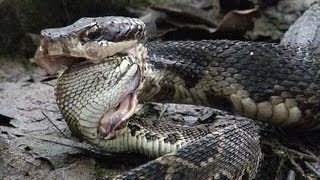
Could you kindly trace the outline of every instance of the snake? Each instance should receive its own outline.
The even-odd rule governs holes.
[[[140,19],[117,16],[106,16],[108,17],[83,18],[66,27],[45,29],[41,31],[39,46],[35,54],[35,61],[50,74],[55,74],[61,65],[68,67],[58,80],[55,90],[56,100],[61,113],[71,131],[96,147],[108,152],[131,152],[140,153],[156,159],[113,178],[121,179],[229,179],[254,178],[262,156],[260,145],[260,121],[288,128],[298,129],[304,131],[320,128],[320,61],[318,56],[306,47],[295,47],[273,43],[244,41],[218,40],[184,41],[147,41],[146,25]],[[138,109],[138,102],[179,103],[201,105],[219,109],[210,122],[190,126],[161,122],[151,118],[135,116]]]

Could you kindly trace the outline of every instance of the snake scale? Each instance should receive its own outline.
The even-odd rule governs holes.
[[[270,43],[217,40],[187,41],[147,42],[145,24],[136,18],[112,17],[83,18],[69,26],[43,30],[41,34],[41,41],[35,56],[36,62],[51,74],[56,72],[58,63],[69,66],[59,79],[55,90],[58,107],[72,132],[98,147],[109,152],[135,152],[158,158],[128,172],[114,177],[116,179],[226,179],[254,178],[261,156],[259,140],[259,126],[253,119],[301,129],[318,129],[320,124],[320,62],[318,57],[306,48],[296,48]],[[138,99],[142,102],[155,101],[194,104],[214,107],[231,113],[217,114],[211,122],[192,126],[177,125],[134,116]]]

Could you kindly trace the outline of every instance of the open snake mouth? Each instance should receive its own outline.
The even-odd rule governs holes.
[[[134,75],[134,79],[130,82],[126,91],[123,95],[120,96],[119,100],[115,103],[116,105],[111,108],[108,109],[105,113],[100,120],[98,132],[99,135],[105,139],[111,139],[115,137],[116,137],[116,135],[117,131],[122,129],[127,126],[126,125],[127,119],[133,114],[136,107],[137,101],[137,92],[135,92],[139,85],[139,80],[140,78],[138,74]]]
[[[104,59],[111,56],[118,54],[124,54],[135,53],[135,48],[138,44],[138,41],[110,42],[103,42],[105,43],[100,42],[100,44],[97,42],[90,42],[91,46],[87,45],[82,45],[80,42],[73,46],[67,45],[61,41],[52,42],[48,43],[45,39],[40,42],[40,45],[35,55],[35,59],[37,64],[43,68],[46,72],[52,75],[56,73],[60,68],[61,65],[67,66],[67,67],[75,63],[81,62],[84,59],[93,63],[99,63]]]
[[[70,124],[78,124],[73,131],[81,131],[81,133],[85,133],[87,127],[93,128],[92,122],[100,137],[106,139],[110,139],[116,136],[117,132],[126,126],[127,119],[131,116],[135,109],[137,102],[137,90],[142,86],[143,68],[140,64],[144,51],[140,51],[144,46],[146,34],[145,26],[140,20],[117,17],[102,17],[100,18],[84,18],[77,21],[72,25],[60,28],[46,29],[41,32],[40,43],[36,52],[35,57],[36,63],[46,70],[50,74],[55,74],[61,65],[65,65],[69,68],[61,77],[58,81],[57,89],[57,100],[60,110],[66,121]],[[99,83],[103,85],[106,89],[100,89],[88,88],[88,82],[83,82],[93,77],[99,79]],[[91,100],[104,99],[97,104],[84,102],[81,101],[86,98]],[[92,113],[93,105],[99,112]],[[76,93],[81,94],[79,99],[74,98]],[[112,63],[114,60],[119,62],[118,64]],[[105,91],[110,88],[110,92]],[[101,118],[96,118],[98,114]],[[77,123],[73,122],[76,119]],[[103,68],[100,67],[102,63]]]
[[[51,75],[55,73],[58,69],[60,64],[67,65],[77,62],[79,58],[84,58],[90,62],[97,63],[106,58],[122,52],[124,53],[133,52],[129,49],[134,49],[137,45],[146,41],[145,37],[146,33],[145,25],[138,20],[134,19],[130,20],[126,18],[109,16],[111,17],[83,18],[68,26],[60,28],[45,29],[41,31],[39,46],[35,54],[36,63],[46,70]]]

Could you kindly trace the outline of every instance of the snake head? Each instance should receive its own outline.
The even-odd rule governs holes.
[[[138,44],[144,44],[146,41],[146,27],[144,23],[138,19],[112,16],[107,17],[87,18],[82,18],[69,26],[58,28],[45,29],[41,31],[39,46],[35,54],[36,63],[46,70],[50,74],[56,73],[60,64],[66,65],[68,66],[73,63],[79,61],[79,59],[84,58],[94,63],[97,63],[106,58],[119,53],[133,53],[132,48],[137,47]]]
[[[35,54],[36,63],[42,67],[50,74],[56,73],[59,65],[66,65],[68,68],[59,79],[56,88],[56,99],[61,113],[71,129],[75,134],[79,134],[92,142],[98,142],[101,137],[104,139],[112,139],[120,130],[125,128],[127,120],[132,114],[137,103],[137,94],[142,87],[145,68],[144,66],[147,50],[145,46],[146,38],[146,27],[144,23],[138,19],[132,18],[109,16],[111,17],[83,18],[68,26],[60,28],[45,29],[41,31],[40,43]]]

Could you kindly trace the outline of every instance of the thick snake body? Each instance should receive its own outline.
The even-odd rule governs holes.
[[[243,116],[264,121],[268,121],[277,124],[289,125],[295,124],[301,127],[318,128],[320,119],[320,62],[319,57],[311,52],[306,48],[294,48],[276,44],[256,42],[247,42],[223,40],[206,40],[202,41],[158,42],[148,43],[150,62],[153,66],[152,73],[156,74],[155,78],[149,80],[150,84],[146,85],[140,99],[141,100],[184,103],[204,105],[233,112]]]
[[[163,178],[167,179],[194,178],[206,179],[211,178],[217,179],[224,178],[235,179],[243,177],[254,177],[261,154],[259,142],[258,125],[251,118],[293,127],[298,126],[306,129],[319,128],[320,122],[319,106],[320,96],[320,59],[306,48],[293,48],[275,44],[221,40],[165,42],[151,42],[146,45],[145,40],[141,34],[145,34],[143,23],[131,18],[115,17],[97,18],[85,18],[65,28],[45,30],[42,34],[42,39],[35,58],[47,69],[45,59],[49,59],[51,63],[59,58],[65,58],[80,62],[71,64],[59,80],[56,88],[57,102],[62,114],[72,131],[96,146],[110,152],[124,152],[131,151],[145,154],[152,157],[160,157],[127,173],[114,177],[118,179],[136,179],[140,178],[153,179]],[[165,123],[142,117],[131,117],[136,107],[136,99],[143,101],[150,101],[184,103],[203,105],[221,109],[247,117],[239,117],[226,113],[218,114],[208,123],[190,127]],[[72,32],[72,27],[92,23],[84,28]],[[66,32],[60,36],[51,36],[52,32]],[[86,48],[93,44],[94,50]],[[128,41],[119,34],[129,37]],[[109,35],[120,37],[116,40]],[[82,61],[85,57],[88,61]]]
[[[257,125],[248,119],[225,114],[216,116],[214,122],[209,124],[204,124],[192,127],[178,126],[166,123],[160,124],[150,125],[150,119],[146,120],[140,116],[138,120],[133,118],[129,125],[129,129],[134,129],[139,128],[143,129],[144,133],[135,132],[140,134],[133,138],[139,138],[139,135],[146,137],[146,142],[152,142],[152,134],[155,140],[162,141],[169,144],[161,147],[174,147],[166,152],[173,152],[165,155],[148,163],[116,177],[116,179],[137,179],[141,178],[148,179],[235,179],[244,179],[253,178],[256,174],[261,155],[258,130]],[[143,148],[138,147],[139,153],[148,154]],[[179,141],[186,141],[186,145],[180,145]],[[156,151],[157,148],[153,146],[152,151]],[[147,146],[148,143],[145,144],[141,146]],[[198,139],[192,140],[193,137]],[[164,137],[163,141],[160,137]],[[176,148],[179,150],[174,150]]]

